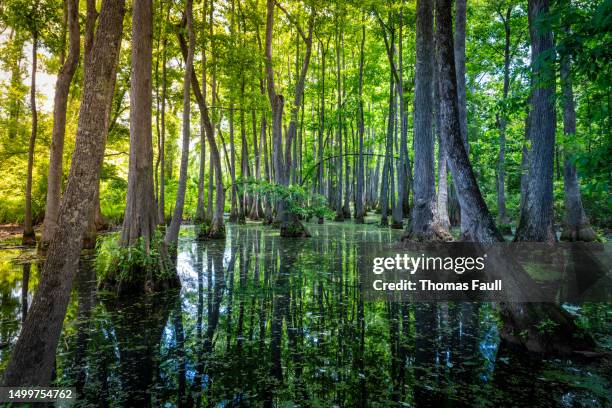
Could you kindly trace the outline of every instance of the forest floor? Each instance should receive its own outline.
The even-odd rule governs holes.
[[[15,238],[21,237],[23,233],[23,225],[16,223],[9,223],[5,224],[0,224],[0,241]],[[34,227],[35,232],[38,237],[42,231],[42,223]]]

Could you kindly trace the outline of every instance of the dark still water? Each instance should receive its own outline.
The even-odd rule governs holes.
[[[193,228],[184,227],[179,247],[178,269],[182,284],[182,291],[119,302],[96,291],[96,275],[92,260],[83,258],[57,352],[56,383],[77,388],[78,406],[165,406],[384,407],[388,406],[443,407],[447,406],[544,407],[612,407],[610,357],[601,357],[587,361],[569,360],[546,360],[511,352],[499,342],[499,319],[491,304],[460,303],[408,304],[363,301],[357,270],[358,242],[386,243],[396,240],[400,233],[375,227],[332,223],[322,226],[309,224],[312,239],[279,239],[278,232],[255,224],[228,227],[225,242],[195,242]],[[38,279],[38,265],[26,263],[33,253],[7,248],[0,250],[0,372],[5,368]],[[610,304],[594,304],[570,310],[579,315],[579,322],[592,331],[604,347],[610,348]]]

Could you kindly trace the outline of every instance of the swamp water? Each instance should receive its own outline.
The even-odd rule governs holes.
[[[450,406],[541,407],[612,407],[611,368],[607,358],[585,361],[562,359],[545,360],[507,350],[499,340],[500,320],[489,303],[452,303],[420,304],[367,302],[362,299],[357,268],[359,242],[388,243],[398,239],[401,232],[364,225],[329,223],[325,225],[308,224],[312,237],[307,239],[280,239],[277,231],[253,223],[245,226],[228,225],[226,241],[196,242],[193,226],[182,228],[177,265],[182,284],[180,291],[119,302],[96,291],[96,274],[91,257],[82,259],[57,352],[56,385],[75,387],[79,398],[76,406],[174,406],[383,407],[389,406],[442,407]],[[9,247],[0,250],[0,373],[5,368],[38,279],[38,265],[26,262],[31,252]],[[602,303],[572,309],[605,347],[610,348],[610,305]]]

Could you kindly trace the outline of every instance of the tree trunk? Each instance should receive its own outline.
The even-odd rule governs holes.
[[[418,240],[448,239],[448,235],[435,223],[436,205],[434,162],[434,141],[432,129],[433,95],[432,90],[434,63],[433,18],[433,0],[418,0],[416,22],[417,26],[416,43],[414,118],[414,198],[411,225],[408,236]]]
[[[553,214],[553,173],[555,134],[555,105],[554,96],[555,92],[554,71],[552,64],[553,37],[551,31],[542,31],[537,23],[540,18],[548,14],[548,0],[530,0],[528,4],[531,45],[532,72],[534,84],[531,95],[530,134],[531,148],[528,156],[538,159],[529,160],[529,186],[524,209],[517,230],[515,240],[520,241],[545,241],[552,242],[556,241]]]
[[[593,241],[597,240],[597,235],[590,225],[582,204],[579,182],[573,155],[573,149],[569,142],[564,143],[564,172],[565,214],[562,234],[561,239],[569,241]],[[574,104],[574,99],[572,85],[570,56],[564,55],[561,59],[561,79],[564,133],[567,141],[575,138],[576,130],[576,114]]]
[[[446,145],[449,156],[448,162],[454,180],[457,184],[458,198],[467,218],[468,236],[473,241],[486,245],[503,242],[503,238],[497,228],[480,192],[461,137],[456,92],[456,76],[454,70],[451,23],[452,19],[452,0],[437,0],[436,30],[440,48],[440,88],[442,120],[442,134],[446,139]],[[555,304],[535,303],[503,303],[498,306],[505,325],[501,334],[504,340],[532,351],[541,352],[557,352],[566,353],[575,347],[593,347],[592,339],[573,336],[578,330],[570,315],[563,309]],[[552,333],[543,334],[537,329],[537,324],[549,318],[557,324]],[[519,278],[530,279],[518,264],[513,266]],[[488,260],[494,262],[493,256]]]
[[[267,0],[266,32],[265,47],[267,85],[268,95],[272,112],[273,161],[275,180],[278,185],[288,185],[289,179],[286,169],[283,157],[282,124],[282,120],[284,105],[284,97],[276,92],[273,67],[272,48],[275,0]],[[287,211],[285,203],[281,199],[277,206],[277,216],[281,223],[280,230],[281,237],[304,237],[309,236],[309,233],[299,220],[296,215]],[[286,145],[287,151],[290,152],[290,145],[291,141],[288,137]]]
[[[90,68],[85,72],[83,92],[74,154],[67,186],[60,208],[58,227],[50,242],[39,285],[27,318],[14,349],[3,378],[3,386],[46,386],[50,384],[55,363],[56,351],[78,263],[84,232],[92,209],[96,184],[99,180],[101,163],[103,158],[108,118],[99,112],[105,112],[112,96],[117,59],[121,42],[123,17],[125,11],[124,0],[102,2],[100,22],[92,48]]]
[[[306,35],[300,26],[296,24],[296,27],[306,45],[305,53],[301,68],[299,72],[295,87],[293,105],[291,106],[289,127],[287,134],[287,139],[285,149],[285,163],[287,177],[292,167],[291,149],[290,151],[297,134],[298,116],[299,109],[302,105],[306,77],[312,52],[312,48],[314,24],[314,11],[309,18],[308,28],[308,32]]]
[[[25,245],[32,245],[36,243],[36,239],[33,227],[32,212],[32,190],[33,168],[35,143],[37,135],[38,123],[38,114],[36,104],[36,81],[37,61],[38,39],[38,33],[34,31],[32,41],[32,61],[31,78],[30,99],[32,120],[31,125],[31,133],[29,141],[28,152],[27,175],[25,193],[24,228],[22,242]]]
[[[206,209],[204,199],[204,192],[205,170],[206,160],[204,116],[201,111],[200,116],[200,160],[199,165],[198,188],[197,205],[195,218],[195,222],[198,224],[204,223],[206,219]],[[204,41],[202,53],[202,95],[205,101],[206,100],[207,90],[207,79],[206,75],[207,71],[206,44]],[[203,16],[204,22],[206,19],[206,0],[204,4]]]
[[[148,255],[158,222],[153,179],[152,114],[151,110],[152,104],[152,45],[153,7],[152,0],[134,1],[132,15],[132,35],[130,89],[130,150],[127,197],[121,236],[121,246],[137,246],[142,241]]]
[[[257,133],[257,123],[256,110],[253,108],[252,113],[253,142],[254,158],[254,175],[256,182],[261,180],[260,152],[261,150],[258,144],[263,140],[260,138],[258,142]],[[253,220],[259,220],[262,213],[261,202],[260,204],[259,194],[255,193],[254,192],[252,206],[250,210],[249,218]]]
[[[389,192],[390,174],[392,170],[391,154],[392,144],[391,136],[393,131],[393,120],[395,115],[394,111],[395,105],[394,101],[395,85],[393,77],[391,75],[389,82],[389,111],[387,123],[387,130],[385,138],[385,153],[382,171],[380,195],[381,215],[381,226],[388,226],[388,217],[390,196]]]
[[[201,114],[203,115],[205,132],[211,153],[211,162],[214,167],[215,185],[215,208],[212,217],[210,226],[206,234],[207,237],[213,239],[220,239],[225,237],[225,231],[223,215],[224,214],[225,194],[223,182],[220,156],[215,137],[214,130],[209,113],[209,109],[201,92],[197,77],[192,66],[190,83]],[[188,61],[188,46],[180,30],[177,35],[184,61]],[[215,71],[213,67],[212,94],[214,98],[216,88]],[[212,56],[214,68],[214,52]],[[211,8],[215,5],[211,1]],[[214,42],[211,47],[214,51]]]
[[[166,225],[165,210],[165,169],[166,165],[165,160],[165,151],[166,121],[165,121],[167,89],[167,67],[166,53],[167,41],[164,37],[163,44],[163,49],[162,53],[163,57],[162,74],[162,85],[161,108],[161,131],[159,151],[159,161],[160,165],[159,170],[159,190],[158,213],[158,223],[162,225]]]
[[[362,23],[361,32],[361,39],[359,65],[358,99],[358,126],[359,148],[359,155],[357,163],[357,175],[355,200],[355,223],[364,223],[365,210],[364,212],[364,199],[363,195],[364,185],[364,131],[365,133],[364,122],[363,95],[363,75],[364,63],[365,27],[365,23]]]
[[[193,67],[194,54],[195,50],[195,35],[193,25],[193,0],[187,0],[185,13],[188,36],[188,46],[184,79],[183,99],[182,136],[182,146],[179,179],[174,211],[170,225],[166,234],[165,240],[167,244],[176,245],[182,220],[185,196],[187,184],[187,171],[189,155],[190,127],[190,116],[191,112],[190,99],[190,92],[192,84],[192,78],[195,74]]]
[[[197,206],[196,209],[195,222],[200,223],[204,222],[206,218],[206,205],[204,201],[204,189],[206,148],[205,147],[205,132],[203,122],[203,117],[200,120],[200,161],[199,165],[198,186]],[[202,84],[205,84],[204,80]]]
[[[466,84],[465,75],[466,71],[465,64],[466,11],[466,0],[456,0],[455,7],[455,19],[454,54],[456,70],[457,82],[457,92],[459,115],[459,119],[461,135],[466,151],[469,155],[468,127],[467,126],[467,111]],[[468,227],[463,221],[463,215],[461,218],[461,233],[464,237]],[[461,214],[463,214],[463,208],[460,207]]]
[[[507,8],[506,15],[501,17],[504,23],[505,36],[504,59],[503,105],[501,113],[498,118],[498,123],[500,135],[500,142],[497,170],[497,191],[498,213],[498,224],[503,231],[509,231],[509,225],[510,221],[507,215],[505,193],[505,153],[506,145],[507,109],[506,105],[509,89],[510,61],[510,20],[512,8],[511,6]]]
[[[402,218],[409,216],[409,192],[411,176],[409,159],[408,154],[407,140],[408,126],[406,112],[404,92],[403,61],[403,27],[404,23],[403,12],[403,6],[400,10],[399,27],[399,32],[398,71],[398,93],[399,97],[400,129],[400,170],[398,173],[399,195],[398,205],[401,209],[402,213]]]
[[[233,103],[230,103],[229,116],[229,137],[230,159],[229,170],[231,178],[231,205],[230,209],[229,222],[235,222],[238,220],[237,199],[236,171],[235,169],[236,165],[234,136],[234,107]]]
[[[337,180],[336,203],[336,212],[335,221],[344,221],[343,200],[343,145],[342,122],[342,103],[341,80],[340,49],[341,46],[340,39],[338,10],[336,10],[335,35],[336,72],[336,117],[337,123],[336,136],[336,140],[338,144],[338,152],[337,167],[336,171],[338,176]]]
[[[45,215],[40,245],[43,250],[47,247],[57,226],[58,217],[61,195],[61,189],[63,153],[65,135],[67,106],[70,85],[79,62],[80,46],[80,38],[78,14],[78,0],[66,0],[66,6],[67,22],[70,40],[68,56],[57,77],[54,102],[52,142],[50,148],[50,152]]]
[[[241,128],[240,130],[241,138],[241,178],[242,182],[246,182],[250,176],[250,172],[248,164],[248,144],[246,136],[246,127],[244,95],[244,80],[241,92],[240,124]],[[240,207],[238,221],[239,223],[244,224],[246,221],[248,195],[244,188],[239,196],[240,202]]]
[[[451,0],[438,0],[436,14],[436,37],[438,45],[439,59],[438,69],[441,125],[440,129],[443,140],[442,144],[446,149],[448,157],[448,162],[457,191],[460,207],[464,209],[466,230],[467,236],[470,240],[482,243],[502,242],[503,238],[497,229],[481,194],[466,151],[461,132],[457,93],[457,84],[452,35]]]
[[[435,137],[438,142],[438,180],[436,216],[436,222],[446,231],[450,231],[450,221],[448,211],[448,194],[449,190],[448,179],[447,153],[441,133],[441,121],[439,83],[439,71],[438,67],[440,63],[439,58],[437,39],[435,39],[436,58],[435,61],[436,66],[433,77],[434,95],[434,99]]]

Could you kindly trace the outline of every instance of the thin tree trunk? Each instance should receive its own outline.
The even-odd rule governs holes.
[[[195,76],[193,65],[195,46],[195,37],[192,12],[193,6],[193,0],[186,0],[186,8],[185,13],[188,36],[188,46],[184,79],[183,99],[182,138],[182,147],[178,186],[174,210],[171,223],[166,234],[165,240],[167,244],[177,245],[180,226],[182,222],[183,212],[187,182],[187,171],[189,155],[190,127],[191,102],[190,97],[190,92],[192,84],[192,75]]]
[[[32,245],[36,243],[36,239],[33,227],[32,210],[32,184],[33,174],[34,152],[38,126],[38,114],[36,104],[36,81],[37,61],[38,39],[38,33],[34,31],[32,41],[32,63],[31,76],[30,99],[32,120],[31,125],[31,133],[29,141],[28,152],[27,175],[25,191],[24,229],[22,243],[25,245]]]
[[[251,113],[252,115],[253,146],[254,154],[254,174],[255,180],[259,182],[261,179],[260,153],[260,149],[258,144],[261,143],[261,137],[258,142],[257,133],[257,122],[256,111],[254,108]],[[254,192],[252,205],[249,216],[253,220],[259,220],[262,213],[261,205],[259,197],[259,194],[255,193]]]
[[[122,32],[122,26],[125,9],[123,0],[103,2],[96,38],[92,46],[91,63],[85,74],[82,100],[74,154],[67,186],[60,208],[58,227],[49,245],[38,288],[3,378],[3,386],[46,386],[50,384],[55,363],[56,351],[78,264],[83,237],[89,216],[93,210],[95,186],[99,181],[101,163],[103,158],[108,117],[99,113],[106,111],[112,96],[114,79]]]
[[[498,224],[502,230],[508,231],[510,222],[507,214],[505,194],[505,161],[506,139],[507,116],[505,103],[507,99],[509,90],[510,60],[510,19],[512,10],[512,6],[507,8],[506,15],[501,17],[504,23],[505,38],[504,55],[504,69],[503,98],[504,104],[502,108],[502,112],[498,119],[498,123],[500,134],[500,142],[497,170],[497,191],[498,213]]]
[[[241,156],[241,178],[244,183],[250,178],[250,172],[248,164],[248,144],[246,136],[246,127],[244,95],[244,79],[241,91],[240,112]],[[245,223],[245,219],[247,211],[248,194],[243,188],[239,198],[240,200],[240,210],[238,220],[239,223]]]
[[[40,246],[43,250],[47,247],[57,226],[58,217],[61,195],[61,183],[63,172],[63,153],[66,123],[67,104],[71,81],[78,65],[80,52],[80,37],[78,15],[78,0],[66,0],[66,11],[69,36],[69,54],[57,77],[54,102],[52,142],[50,148],[49,167],[47,185],[47,192],[44,223]]]
[[[209,109],[201,92],[197,77],[192,66],[190,83],[201,114],[203,115],[205,132],[211,153],[211,162],[214,167],[215,185],[215,208],[212,216],[211,223],[206,235],[209,239],[220,239],[225,237],[225,231],[223,215],[224,214],[225,196],[219,150],[215,139],[214,128],[209,115]],[[184,61],[188,61],[188,46],[182,34],[178,31],[177,35]],[[212,56],[213,76],[211,90],[211,95],[213,99],[216,91],[215,55],[213,52]],[[213,12],[214,3],[211,0],[211,16]],[[214,40],[211,49],[214,49]]]
[[[195,222],[200,224],[206,221],[206,205],[204,201],[204,185],[205,177],[206,159],[204,119],[204,116],[201,111],[200,116],[200,158],[199,167],[198,188],[197,205],[196,209]],[[204,40],[202,47],[202,93],[204,100],[206,100],[207,92],[207,79],[206,75],[207,71],[206,36],[203,36]],[[206,22],[207,1],[204,1],[203,14],[203,21]]]
[[[404,92],[403,65],[403,26],[404,22],[403,15],[403,2],[400,10],[399,23],[399,32],[398,73],[398,92],[399,96],[400,130],[401,134],[400,139],[400,171],[398,172],[399,194],[398,206],[402,209],[402,218],[409,216],[409,206],[410,172],[410,167],[408,154],[407,141],[408,126],[406,112]]]
[[[335,221],[344,221],[343,202],[343,153],[342,116],[342,101],[341,82],[340,47],[341,47],[340,40],[338,9],[336,11],[335,34],[336,73],[336,119],[337,121],[336,140],[338,144],[337,175],[338,175],[336,193],[336,212]]]
[[[565,214],[563,228],[561,239],[569,241],[593,241],[597,240],[597,235],[590,225],[582,204],[579,181],[573,155],[573,149],[569,141],[564,144],[564,172]],[[576,131],[576,116],[572,83],[570,59],[569,55],[564,55],[561,59],[561,80],[564,132],[566,140],[570,140],[575,137]]]
[[[465,75],[466,74],[465,61],[466,13],[466,0],[456,0],[455,5],[455,22],[454,45],[454,55],[457,79],[457,93],[461,136],[463,141],[466,152],[469,154],[469,148],[467,118],[466,82]],[[468,227],[463,221],[463,216],[461,216],[461,234],[463,238],[466,238],[465,234]],[[463,208],[459,207],[460,213],[463,214]]]
[[[159,151],[159,161],[160,165],[159,170],[159,190],[158,213],[158,223],[162,225],[166,225],[165,212],[165,166],[166,168],[165,154],[166,120],[165,121],[167,90],[167,65],[166,54],[167,40],[164,36],[163,43],[163,49],[162,53],[163,57],[162,70],[162,85],[161,108],[161,131]]]
[[[387,130],[385,138],[385,155],[382,170],[382,178],[380,198],[381,210],[381,226],[388,226],[388,218],[390,195],[389,191],[390,181],[393,163],[391,162],[392,158],[392,132],[393,132],[395,112],[394,113],[395,103],[394,99],[395,89],[395,82],[391,74],[389,81],[389,112],[387,122]]]
[[[355,209],[355,223],[364,223],[364,216],[365,216],[363,195],[364,185],[364,131],[365,133],[364,122],[363,95],[363,80],[364,58],[364,51],[366,32],[365,27],[365,23],[362,23],[359,65],[358,100],[358,126],[359,148],[359,155],[357,165],[357,176],[355,200],[354,199]]]

